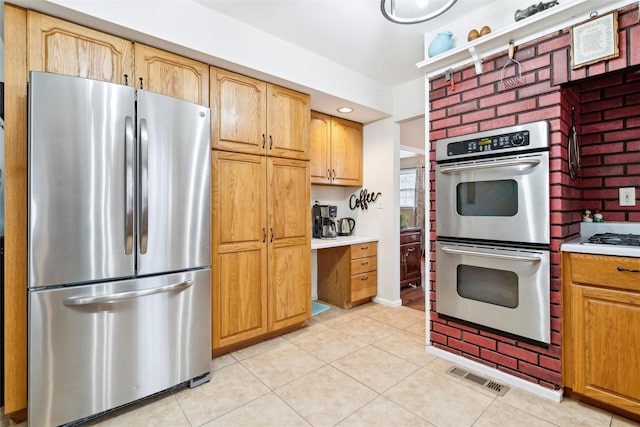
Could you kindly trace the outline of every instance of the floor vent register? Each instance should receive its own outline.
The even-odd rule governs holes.
[[[455,366],[453,366],[447,370],[447,373],[454,376],[459,377],[468,381],[476,384],[495,393],[500,396],[504,396],[509,389],[509,386],[505,385],[489,379],[470,372]]]

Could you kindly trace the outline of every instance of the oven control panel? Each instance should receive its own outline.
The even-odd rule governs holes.
[[[505,134],[495,135],[455,142],[451,142],[447,144],[447,156],[454,156],[477,153],[482,153],[514,148],[527,147],[530,143],[530,134],[529,129]]]

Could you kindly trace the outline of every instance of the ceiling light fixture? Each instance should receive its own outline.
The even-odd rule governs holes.
[[[341,107],[337,109],[338,112],[343,113],[351,113],[353,110],[353,108],[349,107]]]
[[[424,22],[434,18],[444,13],[455,4],[457,0],[418,0],[412,1],[392,0],[381,0],[380,6],[383,16],[390,21],[399,24],[412,24]],[[404,4],[396,11],[396,1],[402,2]],[[413,16],[416,10],[421,12],[419,16]],[[411,6],[406,5],[411,4]]]

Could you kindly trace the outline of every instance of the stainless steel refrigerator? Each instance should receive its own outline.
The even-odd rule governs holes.
[[[128,86],[48,73],[30,72],[28,96],[28,415],[30,426],[51,426],[73,422],[184,383],[196,385],[209,379],[211,355],[210,151],[210,110],[206,107]]]

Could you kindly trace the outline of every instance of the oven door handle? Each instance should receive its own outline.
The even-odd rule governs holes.
[[[441,167],[440,172],[444,174],[473,170],[495,168],[500,167],[523,166],[528,166],[533,167],[540,164],[542,160],[535,158],[530,158],[526,159],[518,159],[485,163],[479,163],[451,166],[447,166]]]
[[[480,252],[469,250],[461,249],[457,249],[452,247],[442,246],[441,249],[444,253],[451,254],[466,255],[483,257],[503,260],[524,262],[537,263],[541,262],[541,257],[534,257],[518,255],[509,255],[496,253]]]

